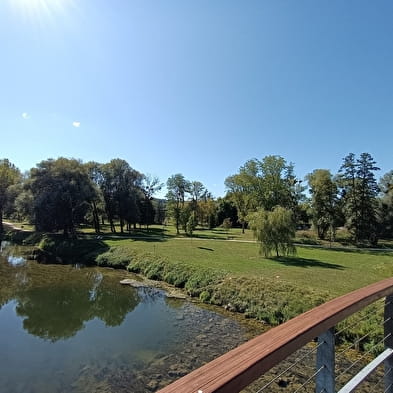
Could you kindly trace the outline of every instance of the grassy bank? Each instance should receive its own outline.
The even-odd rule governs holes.
[[[306,247],[297,247],[297,256],[284,258],[266,259],[258,255],[258,247],[251,239],[250,231],[243,235],[233,230],[229,240],[225,230],[203,231],[194,238],[176,237],[172,227],[154,227],[149,232],[141,230],[134,231],[132,235],[104,233],[99,240],[87,228],[78,240],[68,240],[56,235],[41,236],[40,247],[47,255],[54,257],[56,262],[90,263],[124,269],[139,273],[151,279],[164,281],[183,289],[191,296],[198,297],[201,301],[225,307],[230,310],[243,313],[247,316],[275,325],[330,299],[393,275],[393,253],[387,251],[355,250],[347,248],[337,249]],[[373,330],[368,343],[374,340],[379,328],[377,316],[367,318],[354,328],[349,329],[342,337],[360,337],[366,331]],[[38,235],[24,232],[25,240]],[[361,317],[354,315],[353,320]]]

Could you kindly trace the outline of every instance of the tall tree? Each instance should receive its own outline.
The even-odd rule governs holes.
[[[163,185],[159,180],[158,177],[154,177],[150,175],[143,176],[142,187],[143,196],[144,196],[141,200],[141,223],[146,225],[147,229],[154,221],[155,213],[153,202],[154,193],[155,194],[162,189]]]
[[[171,216],[174,219],[177,233],[178,234],[180,233],[179,229],[181,221],[182,215],[182,210],[184,207],[186,194],[189,193],[190,187],[190,182],[185,179],[183,175],[179,173],[171,176],[167,181],[167,188],[168,192],[166,196],[168,203],[168,209]]]
[[[291,209],[295,211],[297,205],[301,197],[303,189],[299,180],[295,177],[292,164],[287,164],[284,158],[274,155],[264,157],[262,160],[253,159],[248,161],[240,168],[239,173],[228,177],[225,182],[228,191],[228,195],[234,202],[238,210],[238,216],[243,228],[246,222],[246,218],[249,213],[260,208],[270,211],[276,206],[280,206]]]
[[[82,222],[89,207],[90,202],[95,196],[95,189],[89,177],[85,167],[80,161],[73,159],[59,158],[55,160],[51,159],[39,163],[36,168],[32,168],[30,172],[30,180],[28,184],[30,190],[34,198],[34,217],[37,230],[42,231],[55,231],[62,230],[65,236],[71,235],[76,236],[76,226]]]
[[[139,219],[139,201],[142,196],[141,186],[142,186],[143,175],[132,168],[125,160],[119,159],[112,159],[109,163],[105,164],[100,167],[101,174],[100,187],[104,198],[106,211],[112,232],[116,232],[114,221],[117,216],[120,222],[120,229],[123,234],[124,228],[126,222],[128,227],[132,224],[135,226]]]
[[[254,201],[253,196],[250,190],[248,181],[243,174],[236,174],[226,178],[225,185],[228,191],[227,198],[231,200],[236,207],[237,211],[238,221],[241,225],[243,235],[245,232],[245,226],[247,222],[247,218],[250,212],[253,211]]]
[[[10,187],[21,181],[21,175],[19,169],[7,159],[1,159],[0,162],[0,233],[4,232],[3,223],[3,212],[7,202],[9,201],[10,195]]]
[[[342,189],[342,194],[344,206],[344,212],[346,220],[346,225],[351,232],[356,243],[366,241],[374,245],[377,241],[377,202],[378,186],[375,177],[374,172],[379,170],[372,156],[368,153],[362,153],[358,160],[352,152],[345,157],[340,170],[340,185]]]
[[[338,190],[336,182],[333,179],[332,175],[329,170],[323,169],[317,169],[310,173],[307,177],[310,189],[311,199],[311,203],[312,221],[320,239],[324,239],[327,233],[330,232],[331,236],[331,241],[335,233],[337,219],[338,201]]]

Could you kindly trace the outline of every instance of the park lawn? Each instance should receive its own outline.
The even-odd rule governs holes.
[[[208,268],[223,270],[233,276],[243,276],[284,281],[296,286],[312,289],[316,291],[328,291],[331,297],[337,296],[378,281],[393,275],[393,253],[381,252],[335,250],[308,247],[297,247],[297,255],[292,257],[273,259],[266,259],[259,255],[257,244],[253,243],[192,238],[171,238],[160,241],[127,239],[105,240],[108,246],[120,246],[142,252],[147,252],[164,257],[170,262],[178,262],[195,267]]]

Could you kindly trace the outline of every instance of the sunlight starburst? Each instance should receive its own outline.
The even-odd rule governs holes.
[[[17,11],[22,13],[24,17],[28,18],[28,19],[37,21],[41,20],[46,17],[51,17],[57,14],[66,12],[66,8],[72,4],[74,0],[12,0],[11,4]]]

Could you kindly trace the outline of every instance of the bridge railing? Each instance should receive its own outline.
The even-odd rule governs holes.
[[[236,393],[247,387],[274,367],[282,362],[297,351],[311,345],[310,352],[315,352],[315,367],[310,376],[291,391],[314,391],[318,393],[336,393],[336,367],[335,363],[336,339],[335,327],[350,316],[381,299],[385,298],[384,306],[384,316],[381,322],[383,326],[383,336],[380,342],[375,344],[383,344],[385,349],[340,388],[339,393],[348,393],[354,391],[367,377],[371,373],[383,363],[385,367],[384,378],[384,387],[381,391],[388,393],[393,393],[393,315],[393,278],[389,278],[329,301],[288,321],[245,343],[195,370],[159,391],[159,393]],[[280,373],[276,372],[273,379],[252,391],[256,392],[269,391],[273,380],[277,382],[282,373],[290,370],[292,366]],[[305,386],[312,380],[312,390]]]

